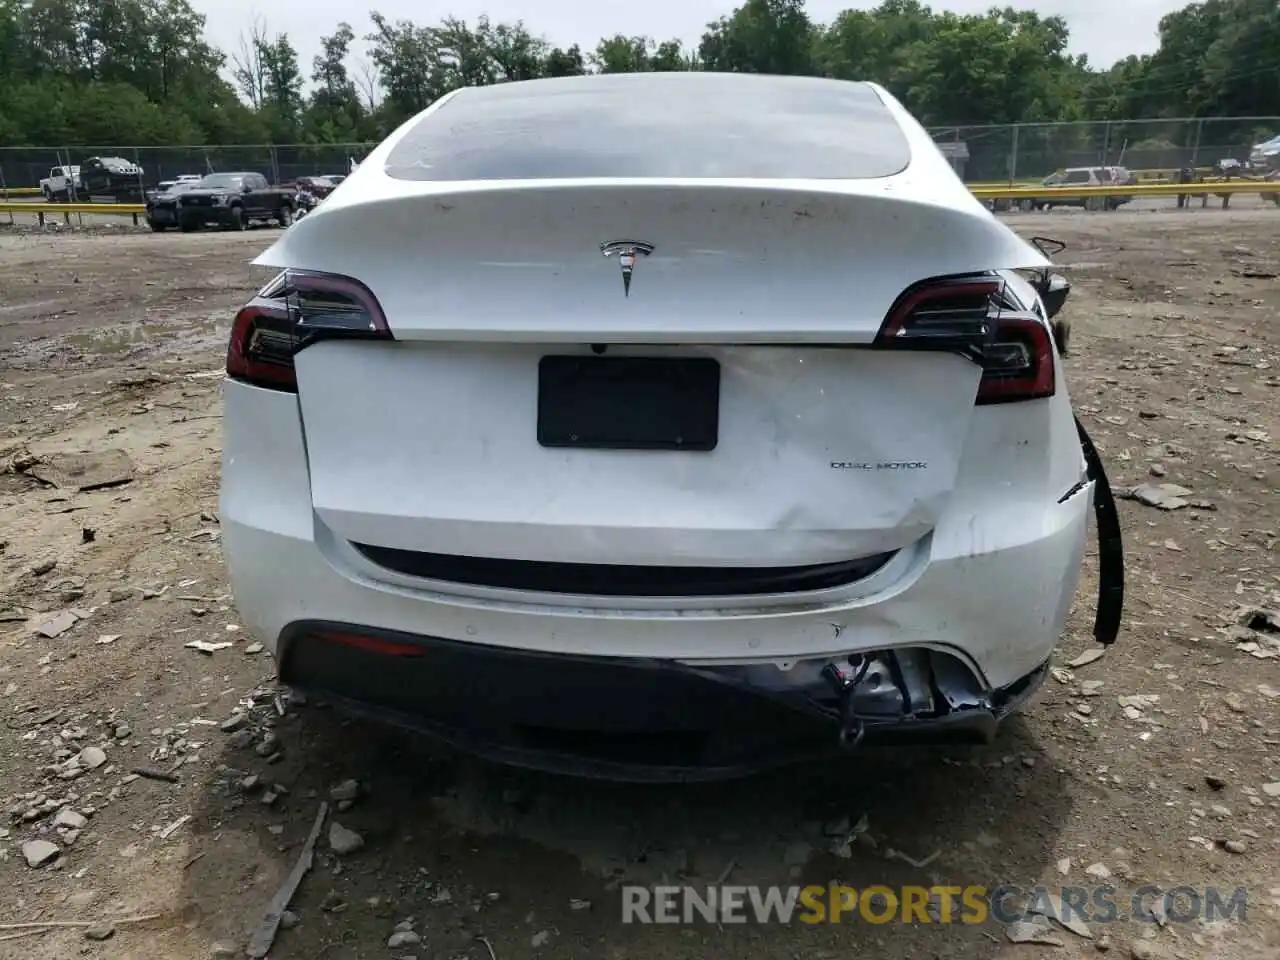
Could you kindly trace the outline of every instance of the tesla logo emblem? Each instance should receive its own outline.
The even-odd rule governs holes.
[[[619,261],[622,273],[624,286],[624,295],[628,296],[636,263],[639,256],[648,256],[654,251],[654,246],[646,243],[626,240],[619,240],[601,244],[601,253],[605,258],[617,256]]]

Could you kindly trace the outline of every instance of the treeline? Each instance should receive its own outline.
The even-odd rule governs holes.
[[[1203,116],[1280,115],[1280,5],[1274,0],[1205,0],[1169,14],[1161,21],[1159,51],[1100,69],[1067,51],[1069,28],[1064,18],[1005,8],[978,15],[941,14],[913,0],[886,0],[873,10],[846,10],[827,25],[812,21],[801,0],[750,0],[707,27],[695,50],[677,41],[618,35],[602,39],[593,49],[555,47],[523,25],[449,19],[430,26],[371,13],[373,32],[361,37],[346,23],[338,24],[308,68],[287,35],[262,20],[247,26],[237,50],[218,50],[204,37],[205,19],[184,0],[0,0],[0,145],[129,145],[345,142],[375,140],[441,95],[459,86],[598,72],[705,70],[805,74],[879,81],[929,125]]]

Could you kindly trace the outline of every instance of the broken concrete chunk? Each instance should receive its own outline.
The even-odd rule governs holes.
[[[88,821],[84,815],[68,807],[64,807],[59,811],[54,820],[53,824],[55,828],[63,828],[73,830],[82,830],[87,825]]]
[[[1035,916],[1044,916],[1054,921],[1071,932],[1086,939],[1092,939],[1093,935],[1088,925],[1080,915],[1073,909],[1065,904],[1059,896],[1047,890],[1037,892],[1036,899],[1037,903],[1042,899],[1046,901],[1043,908],[1034,905],[1031,909]]]
[[[1084,651],[1073,659],[1067,662],[1067,666],[1073,668],[1077,668],[1085,666],[1094,662],[1102,658],[1106,652],[1106,647],[1102,646],[1097,646]]]
[[[54,638],[69,630],[76,623],[78,618],[71,611],[61,611],[38,622],[33,628],[34,633],[46,638]]]
[[[103,921],[96,923],[89,927],[85,928],[83,935],[85,939],[93,941],[104,941],[109,939],[115,934],[116,929],[112,923]]]
[[[98,768],[106,762],[107,758],[105,751],[98,747],[94,746],[87,746],[81,750],[78,756],[78,760],[80,765],[90,770]]]
[[[332,851],[340,856],[346,855],[356,852],[364,846],[364,840],[357,832],[344,827],[335,821],[330,824],[328,837],[329,845]]]
[[[1039,916],[1034,916],[1031,920],[1019,921],[1005,928],[1006,935],[1011,942],[1018,943],[1027,943],[1056,946],[1064,946],[1063,941],[1054,936],[1047,920]]]
[[[52,454],[44,458],[44,462],[33,465],[26,470],[27,475],[58,489],[75,489],[82,492],[122,485],[130,482],[134,477],[134,464],[124,449],[111,448],[103,451],[75,454]]]
[[[1180,485],[1169,483],[1144,483],[1129,489],[1117,491],[1117,495],[1124,499],[1130,499],[1155,508],[1166,510],[1180,509],[1189,505],[1189,498],[1193,491]]]
[[[330,799],[336,802],[348,801],[352,801],[356,799],[360,792],[360,787],[359,782],[353,779],[349,779],[336,785],[330,789]]]
[[[55,860],[60,854],[60,848],[50,841],[42,840],[33,840],[22,844],[22,853],[28,865],[33,868],[41,867]]]
[[[201,640],[194,640],[184,644],[184,647],[196,650],[207,655],[211,655],[216,652],[233,646],[232,642],[212,642]]]

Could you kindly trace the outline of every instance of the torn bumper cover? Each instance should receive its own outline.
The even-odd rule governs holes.
[[[1047,673],[1047,663],[1006,688],[989,690],[960,657],[932,649],[914,648],[862,653],[843,660],[804,660],[782,667],[774,664],[694,666],[666,660],[590,657],[532,652],[328,623],[298,621],[284,630],[279,647],[280,680],[340,707],[434,735],[462,749],[504,763],[555,772],[627,781],[686,781],[735,777],[782,764],[838,755],[856,747],[905,743],[970,743],[991,741],[1000,720],[1034,692]]]

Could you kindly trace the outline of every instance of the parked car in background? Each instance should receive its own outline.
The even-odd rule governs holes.
[[[295,184],[300,189],[304,188],[318,200],[322,200],[334,190],[338,184],[331,176],[303,176],[296,179]]]
[[[1280,159],[1280,136],[1275,136],[1252,147],[1249,157],[1250,164],[1256,167],[1265,168],[1273,168]]]
[[[51,168],[49,176],[40,180],[39,184],[42,196],[47,202],[62,201],[70,200],[74,193],[79,193],[81,189],[80,174],[80,168],[77,164],[69,166],[56,166]]]
[[[153,190],[149,191],[145,202],[147,223],[153,231],[160,232],[179,225],[177,198],[183,193],[194,188],[200,182],[198,177],[196,180],[163,181]]]
[[[166,180],[158,182],[153,188],[148,188],[144,191],[146,199],[148,203],[154,198],[167,194],[180,181],[174,180]]]
[[[209,224],[242,231],[255,221],[275,221],[287,228],[293,221],[295,209],[295,192],[287,188],[271,186],[263,175],[255,172],[233,172],[208,175],[177,194],[156,205],[156,209],[164,209],[166,218],[171,211],[179,230],[188,232]]]
[[[1073,187],[1129,186],[1137,183],[1136,177],[1123,167],[1090,167],[1068,168],[1050,175],[1041,182],[1041,187],[1062,190]],[[1055,196],[1050,192],[1042,196],[1023,201],[1024,209],[1047,210],[1057,207],[1078,207],[1089,210],[1115,209],[1131,200],[1132,196],[1123,194],[1085,197]]]
[[[80,169],[81,190],[85,199],[96,202],[144,203],[146,198],[143,182],[144,168],[126,159],[118,157],[92,157],[82,162]]]

